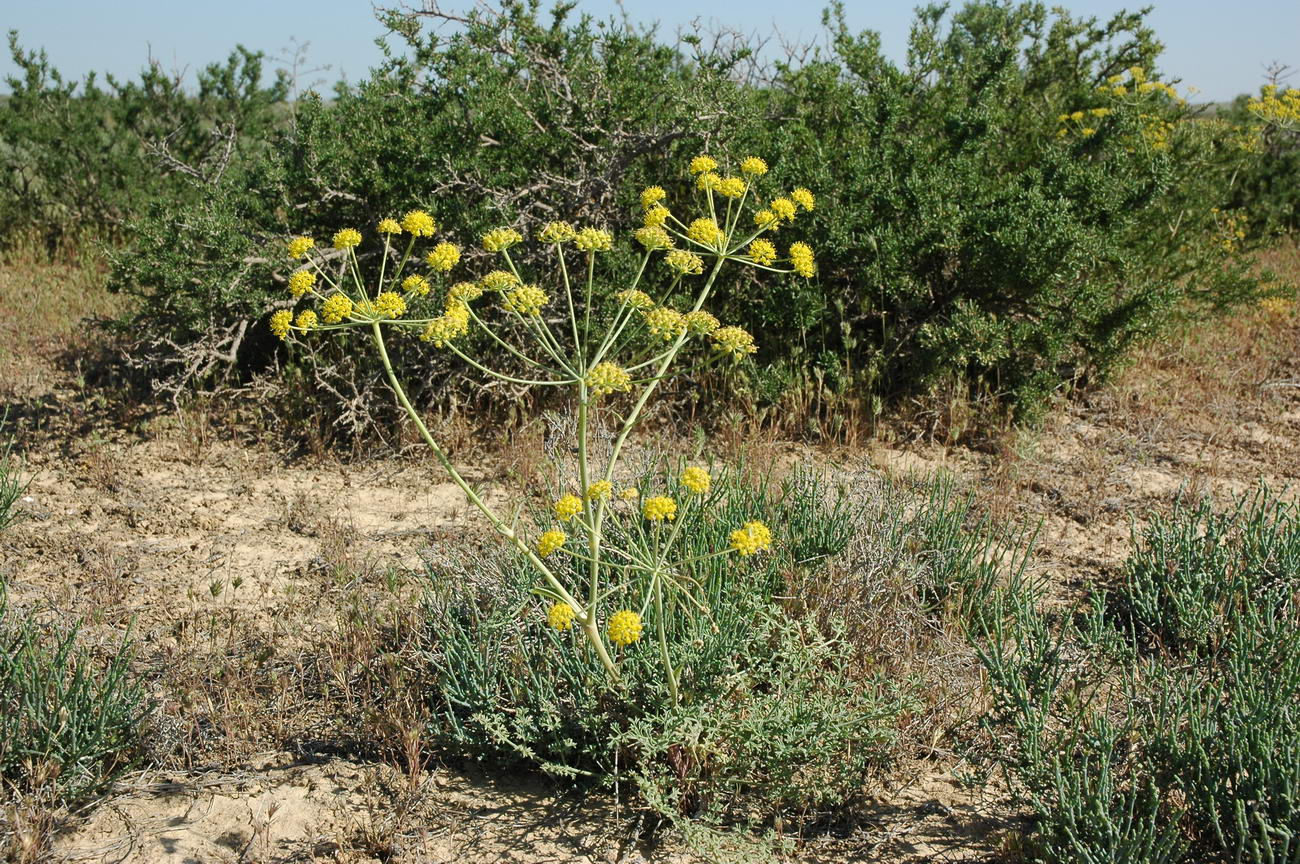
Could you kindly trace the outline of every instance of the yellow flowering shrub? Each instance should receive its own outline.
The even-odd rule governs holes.
[[[269,325],[278,338],[356,328],[368,334],[382,362],[389,386],[446,471],[502,538],[529,561],[538,578],[537,593],[547,600],[546,621],[556,631],[579,630],[610,677],[619,677],[611,645],[636,651],[646,625],[660,634],[672,614],[708,614],[701,601],[683,602],[696,589],[688,574],[695,563],[721,555],[750,556],[771,547],[771,534],[759,521],[735,528],[727,547],[696,558],[676,554],[686,517],[699,512],[714,483],[707,469],[685,466],[675,481],[680,494],[641,494],[634,485],[615,491],[622,452],[651,394],[689,354],[695,367],[743,360],[758,350],[748,330],[722,322],[705,308],[724,265],[812,277],[816,267],[813,248],[796,239],[783,260],[768,235],[814,207],[813,193],[801,186],[786,195],[759,197],[768,163],[753,155],[726,170],[713,156],[698,156],[687,167],[695,200],[671,202],[663,186],[647,186],[637,200],[645,224],[630,238],[618,238],[608,230],[556,220],[545,225],[535,236],[557,263],[552,275],[525,278],[510,250],[526,241],[514,228],[496,228],[481,235],[481,247],[500,262],[475,280],[456,273],[464,264],[459,246],[447,241],[416,249],[439,228],[423,209],[380,220],[370,239],[350,227],[335,232],[327,258],[308,237],[295,237],[286,244],[291,259],[306,263],[288,277],[288,298],[306,308],[277,310]],[[459,357],[474,371],[522,387],[568,387],[577,408],[576,476],[561,476],[561,487],[582,490],[559,495],[534,530],[501,516],[459,472],[410,403],[387,351],[387,341],[405,332]],[[636,280],[607,293],[598,289],[597,259],[620,241],[632,240],[642,259]],[[519,374],[495,370],[491,350],[508,354]],[[664,678],[676,699],[678,671],[664,657]],[[597,424],[612,424],[602,448],[594,446]],[[362,278],[372,261],[378,278]],[[479,303],[490,292],[498,302]]]

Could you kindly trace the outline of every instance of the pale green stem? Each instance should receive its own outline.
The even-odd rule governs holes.
[[[617,669],[600,634],[594,610],[585,610],[537,555],[533,549],[483,501],[481,497],[456,469],[443,449],[439,446],[410,402],[396,375],[387,352],[379,322],[372,322],[372,335],[389,383],[403,408],[416,426],[426,444],[454,482],[478,510],[484,514],[497,532],[526,556],[552,590],[580,614],[583,628],[594,648],[601,663],[614,681],[618,679]]]

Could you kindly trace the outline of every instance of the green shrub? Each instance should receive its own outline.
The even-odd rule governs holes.
[[[211,64],[197,73],[197,93],[187,93],[180,82],[152,61],[136,81],[121,81],[105,75],[106,88],[93,73],[80,82],[65,80],[43,52],[22,49],[16,31],[9,31],[9,51],[18,74],[5,78],[10,93],[0,110],[0,233],[8,244],[18,237],[34,237],[52,246],[83,235],[125,240],[130,221],[143,217],[150,207],[165,206],[177,215],[204,198],[209,187],[220,182],[229,170],[252,158],[277,120],[277,108],[286,98],[289,86],[283,73],[268,87],[262,81],[263,55],[238,47],[224,64]]]
[[[741,515],[768,521],[777,537],[777,552],[739,565],[716,557],[692,573],[709,608],[709,616],[675,616],[668,639],[670,656],[684,671],[677,707],[663,685],[657,645],[636,643],[621,658],[622,683],[614,690],[582,652],[588,649],[575,635],[546,628],[544,604],[532,594],[534,576],[513,557],[450,552],[430,573],[429,658],[435,671],[434,734],[450,751],[498,761],[520,761],[568,777],[632,777],[642,795],[668,815],[764,819],[778,815],[809,818],[842,805],[862,790],[865,778],[887,762],[898,718],[911,699],[883,678],[854,673],[855,649],[838,633],[793,616],[780,601],[788,581],[803,567],[819,573],[848,543],[855,517],[843,494],[828,496],[807,476],[776,486],[747,486],[730,473],[717,476],[705,506],[691,509],[679,537],[707,551]],[[474,585],[476,601],[466,602],[464,584]]]
[[[1300,854],[1300,641],[1293,638],[1299,617],[1295,599],[1296,556],[1300,554],[1295,505],[1281,503],[1263,490],[1222,515],[1199,508],[1181,508],[1169,519],[1156,519],[1136,542],[1121,587],[1055,627],[1027,594],[1017,599],[1011,616],[986,629],[982,651],[996,702],[989,721],[1014,733],[999,757],[1015,789],[1026,793],[1037,815],[1036,831],[1029,844],[1034,861],[1287,862]]]
[[[1151,337],[1174,315],[1230,306],[1254,295],[1229,185],[1246,154],[1162,89],[1115,95],[1107,79],[1134,66],[1153,79],[1160,46],[1140,14],[1119,14],[1104,23],[1046,11],[1040,4],[980,1],[946,17],[939,6],[919,11],[906,66],[884,59],[875,34],[851,35],[834,9],[829,17],[832,49],[799,63],[744,75],[750,48],[710,49],[697,37],[669,45],[625,22],[596,22],[559,6],[547,22],[533,5],[514,2],[470,12],[463,27],[422,29],[420,14],[384,16],[408,53],[391,56],[361,84],[339,88],[332,102],[308,95],[269,142],[265,156],[224,174],[200,201],[162,200],[132,226],[138,242],[118,258],[113,283],[142,301],[131,323],[137,359],[164,388],[179,392],[258,371],[277,358],[301,365],[303,385],[347,404],[343,424],[357,429],[385,412],[369,362],[330,346],[285,356],[259,323],[285,305],[283,238],[296,232],[324,236],[342,224],[364,227],[417,205],[465,233],[449,238],[471,247],[481,231],[507,222],[529,235],[546,220],[623,212],[609,227],[624,233],[637,225],[639,187],[702,150],[752,151],[767,157],[779,182],[811,187],[820,197],[807,223],[821,274],[813,283],[790,279],[759,292],[742,279],[718,288],[726,317],[755,333],[759,344],[750,392],[771,403],[814,382],[878,408],[886,399],[951,387],[1031,416],[1052,392],[1102,379],[1134,343]],[[423,369],[424,391],[411,396],[426,406],[457,391],[459,367],[443,356],[400,345],[399,366]],[[1090,135],[1062,115],[1107,110]]]
[[[130,648],[125,643],[113,651],[106,664],[98,662],[78,641],[78,631],[56,632],[39,626],[9,609],[0,589],[0,776],[21,788],[54,788],[59,799],[71,803],[102,791],[133,764],[140,751],[141,725],[147,710],[143,687],[129,676]]]

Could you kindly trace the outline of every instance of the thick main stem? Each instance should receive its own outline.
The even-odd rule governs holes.
[[[551,589],[576,610],[585,608],[567,590],[528,544],[488,506],[456,469],[445,452],[437,443],[408,398],[396,375],[386,349],[380,324],[372,321],[372,334],[388,381],[402,407],[416,426],[423,439],[453,481],[465,494],[470,502],[487,517],[495,530],[524,554],[543,577]],[[595,619],[595,610],[587,606],[582,626],[600,661],[613,680],[619,679],[617,669],[599,632]]]

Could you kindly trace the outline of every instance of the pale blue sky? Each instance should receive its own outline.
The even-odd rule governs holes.
[[[382,33],[368,0],[227,0],[217,3],[170,0],[8,0],[0,28],[17,29],[25,47],[45,47],[54,65],[76,78],[93,69],[132,77],[151,55],[170,68],[190,68],[224,58],[236,42],[277,56],[292,38],[310,43],[310,65],[331,64],[327,78],[360,79],[380,56],[373,40]],[[1300,0],[1155,0],[1150,20],[1166,46],[1162,69],[1201,90],[1205,99],[1224,100],[1259,87],[1264,64],[1277,60],[1300,68]],[[821,39],[821,0],[712,0],[704,4],[682,0],[623,0],[622,6],[635,22],[658,22],[666,37],[698,17],[749,32],[770,33],[775,28],[791,40]],[[887,52],[900,56],[916,2],[846,0],[850,27],[880,31]],[[1140,4],[1098,0],[1050,0],[1079,14],[1105,16]],[[617,0],[581,0],[579,9],[602,17],[617,12]],[[465,9],[472,0],[442,0],[444,9]],[[0,75],[10,75],[15,69],[6,52],[0,63]]]

